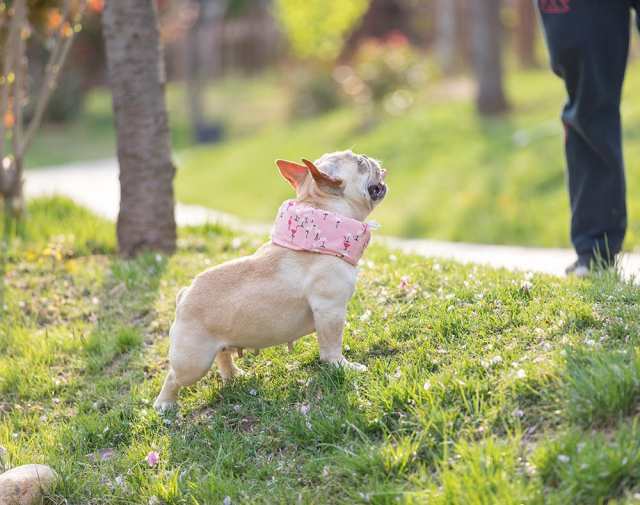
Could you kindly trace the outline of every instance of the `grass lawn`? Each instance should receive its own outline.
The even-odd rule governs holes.
[[[569,209],[564,177],[563,134],[558,115],[565,98],[562,82],[545,69],[531,72],[510,72],[507,89],[513,105],[512,113],[502,119],[478,120],[468,93],[458,93],[454,82],[450,88],[437,82],[430,86],[409,112],[399,117],[383,116],[375,127],[362,131],[358,114],[345,109],[316,119],[277,126],[252,136],[233,140],[220,146],[190,149],[181,156],[177,184],[178,198],[183,201],[212,207],[253,219],[271,221],[274,208],[290,193],[276,173],[272,160],[281,157],[316,157],[327,151],[348,148],[382,159],[389,170],[390,195],[375,217],[380,221],[385,234],[487,243],[562,246],[569,246]],[[636,97],[640,94],[640,74],[636,69],[629,72],[623,109],[625,128],[630,220],[627,249],[640,246],[640,142],[640,105]]]
[[[277,206],[291,194],[272,163],[277,158],[316,157],[327,151],[348,148],[382,159],[389,170],[390,195],[374,217],[383,225],[384,234],[471,242],[559,247],[569,245],[569,210],[565,184],[562,130],[558,117],[565,98],[562,83],[546,69],[527,72],[511,70],[507,84],[513,112],[502,119],[482,120],[475,115],[469,87],[465,83],[433,81],[406,114],[398,117],[382,115],[372,127],[363,128],[360,112],[345,108],[310,120],[286,121],[288,101],[282,78],[272,74],[253,79],[230,77],[206,89],[206,117],[224,122],[228,141],[214,146],[193,148],[187,123],[184,89],[175,83],[168,86],[167,97],[173,142],[180,168],[175,185],[179,201],[216,208],[251,220],[270,221]],[[30,167],[114,156],[115,146],[110,98],[105,90],[90,93],[80,119],[66,126],[46,125],[38,135],[27,160]],[[640,93],[640,73],[632,70],[638,63],[633,60],[626,84],[623,107],[630,223],[626,246],[629,251],[640,247],[640,167],[640,106],[636,98]]]
[[[50,503],[88,504],[117,503],[139,504],[288,503],[570,504],[639,503],[640,489],[640,427],[636,417],[640,395],[640,291],[609,276],[580,282],[513,273],[395,254],[375,245],[366,254],[356,293],[350,305],[345,340],[347,356],[370,367],[364,375],[320,365],[316,343],[311,335],[297,342],[292,355],[277,347],[238,360],[248,375],[224,387],[215,372],[182,393],[180,414],[161,418],[151,407],[166,369],[167,337],[177,289],[207,266],[252,252],[261,240],[213,227],[180,230],[180,251],[171,258],[147,254],[132,262],[114,256],[113,226],[61,199],[32,201],[28,239],[14,245],[8,265],[6,310],[0,321],[0,442],[11,466],[35,461],[51,464],[63,477]],[[159,452],[159,465],[150,468],[144,457],[152,450]]]
[[[116,153],[111,97],[108,90],[98,88],[88,94],[81,114],[73,121],[63,124],[45,124],[39,131],[27,156],[27,168],[35,168],[85,160],[114,157]],[[258,79],[249,79],[231,76],[206,88],[204,96],[205,108],[204,116],[206,120],[223,122],[227,138],[243,137],[268,123],[279,121],[286,110],[286,97],[278,85],[278,79],[273,75],[267,74]],[[174,150],[180,151],[193,144],[187,115],[185,89],[181,84],[171,83],[167,87],[166,98]]]

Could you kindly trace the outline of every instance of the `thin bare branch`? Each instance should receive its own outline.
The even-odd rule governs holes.
[[[65,0],[63,4],[62,13],[62,22],[61,29],[63,25],[64,27],[64,23],[68,20],[70,11],[70,0]],[[55,35],[55,37],[56,41],[61,39],[65,37],[63,37],[63,32],[62,30],[58,30]]]
[[[30,122],[27,128],[20,154],[23,154],[28,149],[39,126],[52,93],[55,88],[59,74],[65,61],[72,44],[75,34],[74,24],[80,20],[86,6],[86,1],[83,1],[75,18],[70,21],[72,33],[66,37],[62,37],[62,30],[60,30],[60,37],[56,38],[56,42],[48,63],[46,67],[43,85],[38,96],[33,117]],[[65,2],[66,15],[69,7],[69,1]]]
[[[66,39],[59,42],[59,47],[54,48],[54,53],[48,64],[45,73],[44,81],[37,98],[33,116],[27,128],[21,152],[25,152],[30,145],[36,132],[39,127],[51,96],[55,88],[61,67],[71,46],[72,40],[72,35]],[[57,56],[54,61],[53,56]]]
[[[21,167],[22,149],[23,117],[23,98],[25,70],[25,41],[23,31],[26,27],[26,0],[22,0],[15,3],[15,11],[14,15],[19,26],[16,36],[14,62],[14,70],[15,78],[13,88],[13,126],[12,141],[16,167]],[[11,184],[17,184],[23,174],[17,172],[13,174],[15,179]]]
[[[3,3],[0,7],[0,30],[4,29],[4,28],[7,23],[8,17],[7,8],[6,4]]]
[[[8,111],[9,103],[9,93],[12,86],[9,80],[9,75],[13,70],[15,63],[15,51],[14,47],[17,43],[17,36],[19,36],[21,28],[21,21],[14,15],[11,19],[9,30],[5,45],[5,55],[2,68],[2,79],[3,77],[2,91],[0,94],[0,189],[5,190],[4,171],[3,162],[4,158],[5,142],[5,122]],[[15,4],[24,3],[25,0],[18,0]]]

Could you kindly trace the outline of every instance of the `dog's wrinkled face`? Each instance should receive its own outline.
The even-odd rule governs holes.
[[[325,154],[314,163],[304,159],[304,165],[281,160],[276,162],[282,174],[295,188],[299,198],[307,196],[320,197],[338,197],[344,199],[353,206],[371,211],[379,203],[383,200],[387,192],[387,187],[384,181],[387,171],[381,168],[380,162],[364,155],[360,155],[348,150]]]
[[[315,162],[320,171],[342,181],[341,189],[345,198],[356,203],[373,208],[386,196],[387,188],[384,179],[387,172],[381,168],[380,162],[364,155],[357,154],[348,150],[344,151],[326,154]]]

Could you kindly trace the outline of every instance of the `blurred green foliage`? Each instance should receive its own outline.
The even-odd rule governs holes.
[[[342,105],[353,105],[361,107],[366,112],[365,123],[372,119],[371,113],[379,111],[380,107],[392,115],[400,115],[407,111],[415,101],[415,91],[426,84],[428,72],[426,59],[415,46],[411,45],[408,40],[402,33],[395,31],[382,38],[367,38],[361,42],[348,62],[341,62],[330,72],[321,65],[300,65],[289,72],[289,83],[291,91],[291,117],[295,119],[309,117],[330,111]]]
[[[364,40],[358,47],[350,64],[340,65],[333,72],[335,80],[339,83],[343,93],[358,105],[383,104],[385,110],[394,116],[404,113],[414,102],[414,92],[425,85],[427,80],[427,60],[408,40],[401,32],[392,32],[384,38],[372,38]]]
[[[368,8],[369,0],[275,0],[276,15],[287,35],[295,55],[302,58],[310,58],[322,61],[333,61],[339,56],[346,38],[355,27],[358,21]]]
[[[558,117],[565,95],[562,82],[546,69],[508,73],[507,88],[513,103],[512,113],[507,117],[490,121],[477,119],[473,104],[473,81],[464,79],[441,81],[433,79],[423,88],[414,91],[412,107],[387,113],[385,108],[370,128],[362,128],[361,118],[352,107],[343,107],[316,118],[285,123],[244,138],[238,138],[217,146],[189,150],[182,154],[176,183],[177,199],[184,203],[205,205],[249,219],[269,222],[282,199],[291,197],[290,187],[278,176],[272,160],[279,158],[315,158],[328,151],[350,148],[382,160],[388,170],[389,195],[372,217],[381,223],[383,234],[446,240],[555,247],[570,247],[569,234],[570,212],[566,190],[562,127]],[[640,157],[640,108],[633,98],[640,91],[640,75],[630,71],[626,82],[622,113],[625,129],[625,153],[630,196],[640,193],[640,165],[633,161]],[[640,247],[640,199],[629,198],[629,227],[626,242],[627,251]]]
[[[111,99],[108,89],[95,88],[88,93],[78,117],[68,121],[62,125],[58,123],[44,123],[27,155],[27,168],[33,168],[96,159],[113,157],[115,153],[115,135]],[[285,119],[289,109],[289,97],[276,74],[262,74],[259,79],[247,79],[240,76],[230,76],[207,85],[204,91],[206,114],[223,122],[228,140],[253,134],[269,125],[276,125]],[[184,106],[187,90],[181,83],[169,83],[166,90],[166,97],[169,113],[173,148],[179,152],[193,143],[187,110]]]
[[[244,15],[257,3],[260,3],[252,0],[228,0],[226,9],[225,14],[226,17],[231,18],[240,17]]]
[[[61,0],[27,0],[27,14],[29,21],[31,30],[35,30],[40,37],[48,37],[61,27],[63,22],[65,21],[62,17],[62,10],[65,3]],[[11,18],[13,11],[12,9],[14,4],[14,0],[0,0],[0,29],[5,31],[8,27],[7,20]],[[83,2],[77,0],[69,1],[69,12],[73,18],[80,10]],[[2,38],[4,42],[4,32]]]
[[[344,104],[343,98],[340,87],[330,72],[313,65],[306,65],[292,70],[289,77],[289,83],[291,97],[289,114],[292,119],[308,118],[328,112]]]

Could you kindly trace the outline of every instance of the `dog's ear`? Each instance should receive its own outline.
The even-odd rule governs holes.
[[[336,177],[330,175],[318,169],[314,163],[306,159],[302,159],[303,163],[305,164],[315,181],[319,186],[327,186],[334,189],[339,188],[342,186],[343,181]]]
[[[276,160],[276,164],[281,174],[291,185],[297,191],[299,187],[304,181],[309,170],[308,170],[307,166],[284,160]]]

